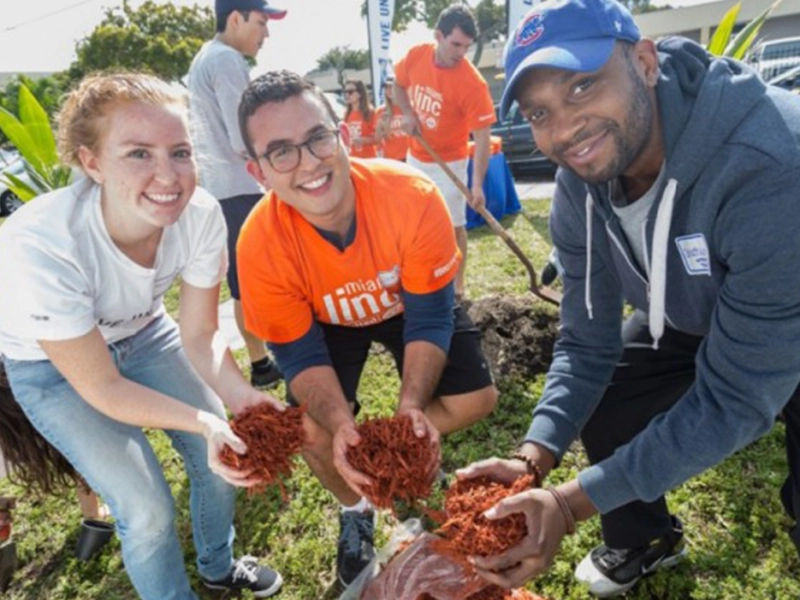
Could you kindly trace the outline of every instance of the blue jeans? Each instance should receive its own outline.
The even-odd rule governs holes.
[[[186,574],[183,553],[176,534],[174,501],[158,460],[142,429],[110,419],[83,400],[50,361],[17,361],[5,358],[5,369],[14,395],[29,419],[42,435],[66,457],[92,488],[104,498],[116,520],[125,567],[139,595],[146,600],[178,600],[195,599]],[[233,521],[235,489],[209,470],[207,462],[207,444],[202,436],[166,429],[173,446],[182,456],[190,484],[190,506],[198,570],[204,578],[215,580],[225,578],[232,568]],[[183,351],[177,327],[167,316],[156,319],[137,334],[108,346],[113,359],[124,377],[176,399],[224,418],[222,403],[191,367]]]

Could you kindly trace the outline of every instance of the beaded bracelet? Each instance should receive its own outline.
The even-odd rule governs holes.
[[[512,455],[512,459],[520,460],[525,463],[527,474],[532,475],[533,477],[533,481],[530,487],[536,488],[541,487],[543,481],[543,477],[541,469],[534,459],[518,451]]]
[[[565,497],[556,489],[552,487],[545,488],[552,495],[559,507],[564,517],[566,524],[566,533],[569,535],[574,534],[576,530],[576,523],[574,515]]]

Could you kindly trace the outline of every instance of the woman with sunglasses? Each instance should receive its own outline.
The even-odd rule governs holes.
[[[376,114],[365,85],[361,80],[347,80],[344,87],[344,98],[347,106],[344,120],[350,131],[350,156],[360,158],[377,158],[377,140],[375,136]]]

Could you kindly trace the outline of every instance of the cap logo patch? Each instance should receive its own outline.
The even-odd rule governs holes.
[[[529,15],[518,28],[516,38],[516,44],[519,46],[527,46],[539,39],[544,32],[544,24],[543,26],[544,16],[540,13],[536,12]]]

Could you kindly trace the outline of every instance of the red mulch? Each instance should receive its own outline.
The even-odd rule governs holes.
[[[375,484],[364,490],[366,497],[377,508],[393,508],[395,500],[401,500],[411,503],[430,495],[435,468],[438,463],[438,454],[428,438],[418,438],[413,430],[411,418],[407,416],[368,419],[357,427],[361,440],[359,444],[348,449],[347,459],[351,466],[372,478]]]
[[[289,407],[281,412],[265,402],[247,410],[232,421],[231,426],[233,431],[247,446],[247,452],[241,456],[226,446],[220,454],[221,461],[227,466],[244,471],[248,471],[261,482],[249,489],[250,493],[262,492],[270,485],[277,482],[280,486],[285,499],[286,491],[281,476],[289,478],[293,468],[292,458],[302,450],[305,436],[302,421],[303,408]]]
[[[484,477],[458,480],[447,492],[445,500],[445,512],[448,520],[435,532],[443,538],[441,550],[456,557],[497,555],[518,544],[528,534],[524,515],[517,513],[495,520],[486,519],[482,513],[504,498],[528,490],[533,482],[533,476],[527,475],[519,478],[509,486]]]

